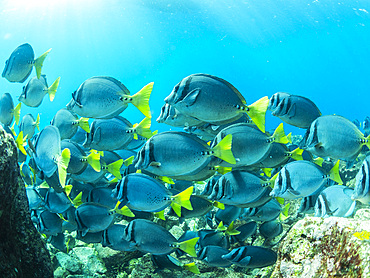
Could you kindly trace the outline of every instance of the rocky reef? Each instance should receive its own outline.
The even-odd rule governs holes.
[[[25,186],[19,172],[17,148],[11,135],[5,132],[0,125],[0,228],[0,269],[1,277],[53,277],[53,272],[49,253],[41,236],[34,226],[31,220],[26,193]]]

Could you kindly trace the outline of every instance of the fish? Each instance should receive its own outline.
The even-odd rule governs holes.
[[[244,246],[242,247],[236,248],[231,251],[228,254],[220,256],[224,259],[236,265],[241,267],[252,268],[260,268],[268,266],[275,264],[277,260],[277,256],[276,252],[266,248],[258,246]]]
[[[207,198],[211,200],[216,200],[224,204],[237,206],[242,207],[256,207],[264,204],[271,200],[270,194],[271,190],[267,185],[274,182],[272,180],[266,181],[255,175],[251,173],[244,171],[235,170],[222,176],[216,183],[213,188],[212,192]]]
[[[273,197],[279,197],[291,200],[309,196],[314,194],[321,189],[323,185],[328,184],[329,179],[333,180],[339,184],[343,184],[339,172],[339,160],[327,174],[324,169],[312,162],[302,160],[300,161],[296,161],[286,164],[279,173],[275,181],[274,187],[270,195]]]
[[[199,237],[198,244],[198,248],[203,248],[207,246],[219,246],[223,248],[228,249],[230,248],[230,241],[229,237],[225,232],[220,230],[221,229],[212,230],[206,229],[202,229],[197,232],[197,236]]]
[[[64,108],[59,110],[58,110],[56,114],[54,116],[50,124],[57,127],[59,130],[61,140],[66,139],[70,139],[77,133],[78,129],[79,128],[80,128],[87,133],[91,132],[90,131],[90,128],[88,120],[88,118],[82,118],[84,117],[79,118],[75,113]],[[85,133],[82,140],[81,141],[85,140]]]
[[[89,232],[83,234],[83,232],[79,231],[77,231],[76,235],[76,239],[80,240],[88,244],[95,243],[102,243],[103,237],[103,232],[105,231],[100,231],[95,233]]]
[[[261,235],[267,239],[272,239],[280,235],[283,231],[283,227],[280,221],[276,219],[268,221],[267,221],[263,223],[259,226],[259,231]]]
[[[356,201],[351,199],[354,190],[345,186],[341,185],[333,185],[323,190],[318,197],[315,204],[315,217],[322,217],[324,218],[332,216],[337,217],[350,217],[354,213],[356,206]]]
[[[34,77],[29,80],[26,86],[24,86],[21,94],[18,99],[21,102],[30,107],[39,107],[41,104],[45,95],[48,94],[51,102],[54,100],[57,89],[59,85],[60,77],[57,78],[49,88],[46,79],[46,75],[41,75],[41,78]]]
[[[112,197],[112,189],[108,187],[96,187],[91,189],[88,193],[86,200],[88,202],[97,203],[110,208],[113,209],[116,205],[118,200],[116,198]]]
[[[265,159],[269,154],[274,142],[285,144],[289,142],[289,141],[284,132],[283,124],[281,123],[276,129],[272,136],[264,133],[253,125],[245,123],[238,123],[229,126],[220,131],[212,143],[211,147],[218,143],[226,136],[231,134],[233,139],[231,150],[236,159],[236,163],[234,165],[224,162],[219,163],[220,166],[233,167],[245,166],[255,164]]]
[[[185,264],[181,262],[175,258],[170,255],[151,255],[151,259],[153,263],[153,264],[156,268],[155,273],[159,270],[168,269],[180,270],[180,271],[184,269],[196,274],[200,274],[200,272],[198,268],[194,262],[189,263]]]
[[[326,116],[321,116],[314,121],[306,132],[300,144],[300,148],[308,151],[317,156],[324,158],[328,157],[334,159],[339,159],[347,162],[347,167],[351,166],[365,144],[368,148],[370,145],[370,136],[365,137],[359,129],[349,120],[341,116],[335,115],[324,115]]]
[[[146,138],[150,138],[153,134],[150,130],[151,118],[146,118],[142,120],[139,124],[132,125],[128,120],[120,116],[117,116],[111,119],[98,119],[94,120],[91,126],[91,132],[87,134],[87,136],[83,146],[87,148],[92,148],[101,151],[124,149],[129,143],[133,138],[137,138],[137,134],[142,136]]]
[[[39,128],[40,122],[40,116],[38,113],[36,120],[34,118],[32,114],[28,113],[22,117],[22,119],[19,125],[19,132],[23,131],[23,135],[27,138],[32,138],[35,133],[35,132],[36,127],[39,132],[40,130],[40,126]]]
[[[5,93],[1,96],[0,101],[0,123],[4,124],[5,126],[9,126],[11,125],[13,121],[13,116],[17,125],[18,125],[20,117],[20,115],[21,103],[17,103],[19,104],[14,108],[14,105],[13,100],[10,94],[9,93]]]
[[[175,86],[170,95],[165,98],[165,102],[169,104],[184,114],[205,122],[216,124],[223,124],[236,120],[246,113],[258,127],[258,128],[265,132],[265,115],[268,104],[268,96],[264,97],[252,104],[248,106],[243,96],[235,87],[225,80],[218,77],[207,74],[193,74],[184,78]]]
[[[302,96],[294,95],[282,92],[278,92],[273,95],[269,100],[268,110],[270,110],[273,116],[276,116],[286,123],[300,128],[307,129],[311,124],[314,120],[322,115],[319,109],[314,102],[309,99]]]
[[[95,203],[84,203],[77,207],[75,213],[77,224],[77,230],[82,232],[82,236],[85,236],[88,232],[93,233],[105,230],[112,225],[115,219],[117,213],[130,216],[133,216],[132,212],[125,207],[123,207],[120,211],[117,207],[114,209]]]
[[[257,223],[253,221],[252,221],[245,223],[235,229],[240,232],[240,234],[234,235],[231,236],[230,240],[232,244],[238,242],[243,244],[245,240],[255,234],[257,230]]]
[[[51,50],[51,49],[48,50],[39,57],[35,59],[33,58],[35,57],[33,49],[31,45],[26,43],[17,47],[11,54],[8,60],[6,60],[4,69],[2,73],[2,77],[6,78],[8,81],[22,83],[28,78],[32,71],[32,68],[35,67],[37,78],[40,78],[41,74],[41,70],[45,59],[48,54]]]
[[[116,186],[116,187],[113,191],[112,196],[118,200],[124,205],[126,205],[131,209],[140,211],[157,212],[164,210],[166,207],[171,206],[177,215],[181,216],[181,207],[185,207],[189,210],[193,210],[192,206],[189,199],[193,191],[193,187],[189,187],[184,191],[178,194],[174,195],[161,183],[150,176],[139,173],[134,173],[123,177]]]
[[[364,131],[364,136],[368,136],[370,133],[370,117],[368,116],[366,116],[362,124],[362,127]]]
[[[200,249],[197,254],[198,259],[201,260],[207,264],[207,265],[215,267],[229,267],[233,264],[232,263],[221,257],[229,253],[229,250],[226,249],[219,246],[214,246],[210,245],[212,246],[207,246]]]
[[[75,174],[79,174],[83,172],[89,164],[95,171],[100,172],[101,170],[100,157],[99,153],[93,150],[87,155],[83,149],[80,145],[70,140],[66,139],[61,141],[61,150],[69,149],[70,153],[70,158],[67,170],[66,168],[67,173]]]
[[[174,236],[168,231],[163,227],[151,221],[143,219],[135,219],[128,224],[124,232],[124,239],[130,242],[132,247],[133,246],[139,251],[146,253],[150,253],[154,255],[165,255],[170,253],[174,251],[178,248],[184,251],[193,257],[196,257],[195,246],[199,238],[198,237],[182,242],[178,242]]]
[[[152,136],[141,148],[133,162],[136,168],[145,170],[153,174],[160,176],[169,176],[174,177],[194,173],[209,163],[214,156],[227,161],[232,164],[235,163],[235,159],[231,150],[232,135],[227,136],[211,149],[206,143],[194,135],[188,134],[184,132],[167,131]]]
[[[45,199],[45,206],[50,212],[55,213],[62,213],[66,211],[73,205],[71,201],[68,197],[64,192],[56,192],[53,188],[49,188],[49,189],[46,194]]]
[[[128,89],[120,82],[112,77],[99,76],[90,78],[83,82],[80,86],[72,95],[72,100],[67,105],[67,109],[68,109],[83,117],[99,119],[97,118],[112,118],[118,115],[126,109],[129,103],[131,103],[141,111],[146,117],[150,117],[149,99],[154,83],[152,82],[142,88],[138,93],[131,95]]]
[[[124,232],[126,228],[127,225],[116,224],[112,225],[103,231],[102,238],[103,236],[102,245],[104,247],[108,247],[114,250],[119,251],[135,251],[135,247],[131,246],[129,241],[125,240],[124,236]]]
[[[27,186],[26,188],[26,192],[28,201],[29,209],[31,210],[35,210],[43,208],[45,204],[44,199],[37,190],[38,189],[34,186]]]
[[[357,173],[355,179],[355,184],[354,191],[351,197],[352,200],[356,200],[362,203],[362,204],[369,205],[370,203],[370,175],[369,177],[370,171],[370,156],[366,156],[361,166],[361,167]]]
[[[68,149],[61,150],[61,143],[59,131],[55,126],[49,125],[44,128],[39,134],[34,145],[34,154],[33,156],[37,166],[44,172],[47,177],[51,177],[58,169],[58,174],[60,183],[64,188],[67,173],[66,169],[67,170],[70,158],[70,150]]]
[[[47,210],[42,210],[38,211],[34,211],[31,215],[31,219],[36,222],[37,227],[39,232],[50,236],[55,236],[60,233],[62,233],[62,224],[63,220],[55,213],[53,213]]]

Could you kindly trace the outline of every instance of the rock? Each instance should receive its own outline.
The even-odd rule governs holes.
[[[75,259],[77,258],[74,258],[62,252],[59,252],[56,254],[55,255],[61,267],[73,273],[77,273],[80,272],[81,265],[78,260]]]
[[[29,210],[25,187],[20,175],[18,163],[18,151],[13,138],[0,126],[0,228],[0,269],[1,277],[53,277],[53,273],[51,261],[49,253],[46,248],[45,244],[32,222]]]
[[[83,273],[89,275],[93,275],[96,273],[104,274],[107,270],[105,266],[101,260],[99,258],[95,249],[94,248],[86,247],[77,247],[73,249],[73,252],[80,261],[84,266],[83,269]]]
[[[370,242],[361,240],[352,235],[356,232],[370,231],[370,222],[369,218],[362,218],[369,215],[369,211],[358,210],[354,218],[329,217],[331,218],[306,217],[295,224],[279,247],[278,254],[278,260],[271,277],[344,277],[348,278],[353,277],[369,277],[370,273]]]

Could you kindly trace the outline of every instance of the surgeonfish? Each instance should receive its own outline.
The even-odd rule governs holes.
[[[251,173],[244,171],[235,170],[222,176],[216,183],[213,188],[212,193],[207,197],[211,200],[216,200],[220,202],[228,205],[232,205],[242,207],[255,207],[260,206],[268,202],[271,198],[269,195],[271,191],[271,187],[265,186],[273,182],[273,180],[269,181],[264,180],[257,176]]]
[[[267,221],[263,223],[259,226],[259,231],[261,235],[267,239],[272,239],[280,235],[283,231],[283,227],[280,221],[276,219],[268,221]]]
[[[6,78],[9,82],[17,82],[22,83],[28,78],[31,73],[33,67],[35,67],[36,71],[37,78],[40,78],[41,74],[41,70],[45,59],[47,55],[51,50],[51,48],[35,60],[34,57],[34,53],[33,49],[30,44],[26,43],[17,47],[11,54],[9,58],[5,63],[5,67],[2,73],[2,77]]]
[[[364,135],[367,136],[370,134],[370,117],[368,116],[366,116],[362,124],[362,127],[364,131]]]
[[[281,206],[275,198],[274,198],[270,200],[270,201],[263,205],[258,207],[252,208],[245,208],[240,218],[244,220],[265,221],[269,221],[275,219],[279,216],[282,211],[282,207]]]
[[[194,135],[183,132],[168,131],[157,134],[151,137],[138,152],[137,156],[133,162],[136,168],[145,170],[159,176],[169,176],[174,177],[193,173],[206,165],[211,161],[212,157],[217,157],[229,162],[231,164],[235,163],[235,159],[231,150],[232,135],[227,136],[211,149],[206,143]]]
[[[278,92],[271,97],[269,101],[268,110],[272,110],[272,115],[278,117],[286,123],[297,127],[307,129],[315,119],[322,115],[317,106],[309,99],[301,96],[287,94],[289,93]]]
[[[82,117],[80,118],[73,112],[64,108],[57,111],[57,112],[54,116],[50,124],[56,126],[59,130],[61,138],[61,140],[66,139],[71,139],[77,132],[79,127],[84,131],[88,133],[90,132],[90,128],[89,126],[88,119]],[[83,135],[83,140],[85,139],[85,135]]]
[[[370,156],[367,156],[364,160],[356,176],[356,180],[353,194],[351,195],[352,200],[356,200],[364,204],[369,205],[370,203]]]
[[[228,267],[232,265],[233,264],[229,261],[221,257],[229,253],[229,250],[219,246],[214,246],[210,245],[202,248],[198,251],[197,256],[199,260],[201,260],[207,264],[207,265],[215,267]]]
[[[199,238],[198,237],[182,242],[178,242],[174,236],[167,230],[163,227],[151,221],[143,219],[135,219],[128,224],[125,230],[123,235],[125,239],[131,243],[131,245],[141,252],[150,253],[154,255],[165,255],[170,253],[174,251],[178,248],[184,251],[190,255],[196,258],[196,254],[194,246],[197,242]]]
[[[302,160],[300,161],[295,161],[287,164],[282,168],[277,177],[272,192],[269,194],[274,197],[279,197],[290,200],[309,196],[314,194],[321,189],[323,185],[328,184],[328,180],[330,179],[340,184],[343,183],[339,174],[339,160],[328,173],[322,168],[314,163]]]
[[[174,88],[170,95],[165,98],[165,102],[169,104],[185,115],[192,117],[205,122],[217,124],[223,124],[234,121],[241,117],[246,112],[254,123],[264,132],[265,130],[265,114],[268,104],[268,96],[264,97],[257,101],[253,104],[248,106],[243,96],[235,87],[225,80],[218,77],[207,74],[192,74],[179,82]]]
[[[41,78],[34,77],[28,81],[27,85],[23,87],[23,90],[21,94],[18,99],[21,102],[30,107],[36,107],[40,106],[42,102],[45,95],[49,94],[50,101],[54,101],[55,94],[59,85],[60,78],[59,76],[49,88],[46,79],[46,75],[41,75]]]
[[[231,243],[237,242],[242,243],[248,238],[255,234],[257,229],[257,223],[253,221],[252,221],[245,223],[235,229],[240,232],[240,234],[234,235],[231,236]]]
[[[36,224],[38,228],[39,232],[47,235],[51,235],[55,236],[60,233],[62,232],[62,224],[63,220],[55,213],[53,213],[47,210],[38,210],[40,211],[35,211],[31,214],[31,218]]]
[[[215,138],[211,146],[213,146],[222,140],[226,136],[231,134],[233,139],[231,150],[236,159],[236,163],[233,165],[223,162],[219,164],[220,166],[233,167],[250,165],[255,164],[265,159],[271,150],[273,143],[281,143],[285,144],[288,143],[288,139],[285,135],[282,122],[276,129],[272,136],[264,133],[253,125],[245,123],[238,123],[227,127],[220,131],[218,135]]]
[[[131,95],[128,89],[119,81],[112,77],[99,76],[90,78],[83,82],[77,90],[72,95],[72,100],[67,105],[67,109],[72,111],[83,117],[92,118],[112,118],[118,115],[126,109],[129,103],[131,103],[139,109],[146,117],[150,117],[149,99],[153,86],[153,82],[143,87],[138,93]]]
[[[222,256],[222,258],[236,265],[241,267],[254,268],[260,268],[272,265],[276,262],[277,258],[276,252],[266,248],[258,246],[245,246],[234,249],[227,254]]]
[[[61,141],[61,150],[69,149],[70,153],[70,160],[68,165],[67,172],[73,174],[79,174],[83,172],[86,168],[89,163],[95,171],[100,172],[101,170],[100,158],[100,154],[93,150],[88,154],[86,154],[82,147],[78,144],[70,140],[66,139]]]
[[[339,159],[347,162],[347,166],[351,165],[357,157],[361,150],[363,145],[370,146],[369,136],[365,137],[357,127],[349,120],[343,117],[336,115],[325,115],[327,116],[322,116],[316,119],[307,130],[303,139],[300,144],[300,148],[307,150],[313,154],[320,157],[329,157],[335,159]]]
[[[1,96],[0,101],[0,123],[4,124],[6,126],[10,126],[13,121],[13,116],[17,125],[18,125],[19,119],[20,119],[20,115],[21,103],[17,103],[19,104],[14,108],[14,105],[12,97],[9,93],[5,93]]]
[[[85,236],[87,232],[95,233],[106,229],[113,224],[117,213],[129,216],[133,216],[132,212],[126,207],[124,207],[120,210],[117,208],[112,209],[108,207],[95,203],[84,203],[77,207],[75,213],[77,224],[77,229],[82,232],[82,236]]]
[[[339,217],[350,217],[354,213],[356,205],[356,201],[352,200],[351,197],[353,194],[354,190],[346,186],[340,185],[333,185],[323,190],[318,197],[316,201],[315,208],[315,217],[322,217],[324,218],[332,216]]]
[[[36,120],[34,118],[32,114],[29,113],[23,116],[19,125],[19,131],[23,131],[23,136],[27,137],[28,139],[32,138],[35,133],[35,129],[37,128],[39,132],[40,130],[39,126],[40,122],[40,116],[38,113]]]
[[[67,173],[66,170],[67,170],[70,158],[70,150],[68,149],[61,150],[61,143],[60,136],[58,128],[54,126],[49,125],[42,130],[39,134],[34,145],[34,158],[37,165],[45,174],[46,176],[50,177],[58,170],[59,181],[64,187]]]
[[[189,187],[182,192],[174,196],[163,184],[151,177],[140,173],[136,173],[134,174],[130,174],[122,178],[113,191],[113,197],[120,201],[123,205],[127,205],[130,209],[151,212],[157,212],[161,211],[170,205],[173,208],[177,215],[181,216],[181,206],[191,210],[193,209],[189,200],[190,197],[193,191],[193,187]]]
[[[110,119],[97,119],[92,122],[91,127],[91,132],[87,134],[86,140],[83,145],[88,148],[92,148],[96,150],[101,151],[124,149],[130,142],[133,138],[137,137],[137,134],[147,138],[150,138],[153,134],[150,130],[151,118],[146,118],[138,124],[133,125],[126,119],[120,116],[115,117]]]
[[[62,213],[69,209],[72,205],[71,201],[67,196],[65,192],[56,192],[53,188],[49,188],[46,194],[45,199],[45,206],[50,212],[57,213]]]

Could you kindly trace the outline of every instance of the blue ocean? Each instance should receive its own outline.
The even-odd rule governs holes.
[[[263,96],[270,96],[277,92],[286,92],[307,97],[314,101],[324,114],[336,114],[361,121],[368,115],[369,91],[368,78],[370,74],[368,46],[370,42],[369,21],[370,2],[366,1],[295,1],[291,0],[265,1],[115,1],[67,1],[18,1],[1,1],[0,12],[0,24],[1,28],[0,61],[5,62],[16,47],[27,42],[33,46],[36,57],[52,48],[42,68],[50,83],[60,76],[60,86],[53,103],[47,99],[36,109],[23,106],[22,113],[40,113],[42,126],[48,124],[56,112],[68,103],[73,92],[88,78],[95,76],[111,76],[119,80],[134,94],[146,84],[153,81],[154,87],[150,104],[153,119],[158,117],[165,98],[182,78],[194,73],[207,73],[223,78],[235,86],[243,95],[249,104]],[[2,78],[0,82],[1,92],[9,92],[15,100],[21,93],[23,84],[13,84]],[[140,121],[142,116],[131,107],[123,114],[133,122]],[[267,113],[267,129],[275,127],[278,122]],[[164,132],[169,127],[153,122],[153,128]],[[300,129],[292,129],[295,133],[301,133]]]
[[[40,134],[27,142],[28,156],[18,160],[25,183],[33,224],[43,236],[51,258],[54,277],[193,277],[194,273],[207,277],[225,277],[229,272],[240,277],[293,277],[293,272],[305,277],[320,277],[324,270],[333,277],[359,277],[363,264],[357,260],[360,247],[350,240],[363,240],[363,249],[368,248],[369,232],[358,223],[325,225],[330,217],[361,219],[360,209],[366,209],[363,220],[368,221],[370,198],[370,145],[369,126],[365,132],[363,121],[370,113],[370,0],[293,0],[201,0],[0,0],[0,65],[6,69],[6,62],[16,48],[26,43],[32,46],[36,58],[51,48],[41,68],[50,86],[59,76],[60,80],[53,102],[46,94],[38,108],[22,103],[21,118],[28,113],[40,117]],[[134,95],[150,82],[154,82],[149,102],[151,118],[151,129],[129,125],[120,133],[108,135],[94,146],[88,138],[95,135],[89,132],[82,149],[83,141],[62,136],[61,127],[49,126],[54,116],[72,100],[71,110],[77,113],[83,105],[77,103],[84,97],[73,95],[85,81],[97,76],[117,79]],[[223,95],[228,106],[245,111],[256,125],[249,123],[237,124],[215,135],[215,130],[221,125],[234,123],[240,111],[227,118],[206,120],[202,109],[190,111],[194,102],[207,109],[215,103],[222,103],[209,94],[210,104],[203,102],[187,91],[196,81],[190,78],[175,88],[183,79],[194,74],[207,78],[219,77],[224,80],[217,89],[230,83],[239,91],[246,101],[230,105],[227,94]],[[278,92],[306,98],[296,98],[297,105],[314,102],[320,111],[310,108],[315,118],[307,123],[289,124],[290,119],[272,116],[271,97]],[[203,126],[172,125],[156,122],[166,98],[174,90],[181,101],[188,97],[192,103],[181,106],[177,102],[169,103],[177,109],[179,118],[184,115],[201,122],[209,132],[207,140],[195,135]],[[30,77],[24,82],[9,82],[4,74],[0,81],[0,96],[9,92],[16,106],[28,81],[37,75],[33,68]],[[312,259],[317,253],[326,255],[335,263],[317,267],[315,276],[303,276],[308,267],[302,257]],[[138,123],[146,117],[141,109],[130,104],[120,115],[133,124]],[[118,116],[117,109],[92,117],[93,110],[79,116],[88,118],[91,130],[93,120]],[[87,107],[102,95],[89,89],[79,90],[80,95],[95,96],[84,100]],[[291,229],[295,231],[301,241],[289,250],[285,245]],[[265,110],[251,113],[249,105],[265,96]],[[115,143],[125,135],[131,141],[111,149],[107,145]],[[317,231],[320,224],[330,228],[319,236],[302,227]],[[260,127],[256,114],[265,118],[265,129]],[[284,273],[284,260],[296,265]],[[291,104],[280,99],[282,105],[287,111]],[[297,228],[292,226],[299,221],[308,221]],[[333,248],[342,244],[350,246],[338,250]],[[311,249],[297,251],[300,247],[310,245]],[[122,152],[131,151],[130,160]],[[142,141],[135,141],[137,134],[142,135]],[[60,147],[61,141],[72,148]],[[350,122],[359,121],[358,129]],[[72,158],[80,164],[71,166]],[[164,131],[182,131],[195,134]],[[293,121],[300,116],[292,115]],[[291,132],[294,137],[284,136]]]

